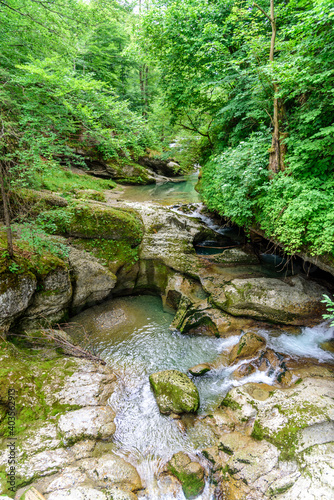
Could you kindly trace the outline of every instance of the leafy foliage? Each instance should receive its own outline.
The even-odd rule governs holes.
[[[184,0],[176,1],[157,1],[155,10],[149,13],[144,22],[144,35],[149,41],[149,49],[160,61],[166,100],[175,122],[202,135],[201,160],[204,165],[200,186],[203,198],[210,208],[242,225],[259,225],[269,237],[280,241],[291,254],[305,247],[314,255],[334,253],[334,197],[333,193],[334,173],[334,102],[333,98],[334,78],[334,6],[330,0],[285,1],[275,0],[277,31],[274,62],[269,61],[271,26],[264,13],[268,12],[270,2],[263,0],[257,2],[262,11],[249,0]],[[280,127],[284,153],[285,170],[273,177],[263,174],[267,167],[273,126],[273,98],[279,99],[281,110]]]

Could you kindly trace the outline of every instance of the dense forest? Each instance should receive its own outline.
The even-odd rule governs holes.
[[[0,147],[3,193],[26,188],[61,190],[64,185],[64,166],[84,166],[83,154],[117,164],[119,168],[145,154],[169,157],[169,143],[175,140],[182,146],[181,165],[184,170],[196,162],[203,166],[198,188],[204,201],[209,208],[244,228],[259,228],[269,238],[283,245],[290,254],[304,250],[313,255],[334,254],[334,157],[333,92],[334,84],[334,6],[330,0],[260,0],[258,4],[251,1],[219,0],[145,1],[85,0],[0,0],[1,29],[0,34]]]

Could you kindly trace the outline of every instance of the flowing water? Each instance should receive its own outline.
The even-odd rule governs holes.
[[[149,385],[149,375],[160,370],[177,369],[185,373],[196,364],[218,360],[217,367],[201,377],[193,379],[199,390],[201,404],[199,414],[205,414],[215,409],[231,388],[250,382],[274,383],[275,374],[258,371],[242,379],[233,379],[233,372],[242,362],[232,368],[224,357],[239,340],[238,336],[221,339],[213,337],[187,336],[169,328],[174,315],[163,310],[161,298],[149,296],[117,298],[89,309],[72,319],[70,331],[76,338],[86,336],[94,348],[107,362],[118,375],[117,388],[109,401],[116,413],[116,431],[114,438],[115,451],[136,467],[146,488],[143,500],[184,500],[182,488],[157,476],[175,452],[184,451],[207,468],[207,462],[200,452],[214,442],[214,437],[209,430],[189,424],[186,434],[171,417],[161,415]],[[234,228],[222,228],[213,220],[202,212],[203,207],[198,201],[198,194],[193,190],[196,179],[194,175],[187,183],[168,183],[158,186],[131,187],[125,191],[127,198],[137,201],[158,201],[163,204],[174,204],[173,210],[178,211],[183,203],[194,203],[190,216],[198,218],[218,233],[231,239],[235,244],[242,242],[242,238]],[[264,330],[259,332],[267,338],[269,347],[293,357],[314,358],[320,362],[334,361],[333,354],[322,349],[320,344],[334,336],[334,330],[325,323],[313,328],[303,328],[299,334],[275,333]],[[205,490],[199,498],[205,500],[213,500],[213,486],[206,484]],[[274,262],[262,262],[272,268],[272,274],[277,272]]]

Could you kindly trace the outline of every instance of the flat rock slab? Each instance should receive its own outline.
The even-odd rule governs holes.
[[[73,411],[68,412],[60,417],[58,424],[58,428],[64,439],[65,443],[70,443],[87,438],[94,439],[110,439],[116,429],[114,422],[115,414],[109,406],[100,406],[98,407],[88,407]]]
[[[159,407],[160,412],[164,414],[177,413],[175,414],[186,413],[193,413],[197,411],[199,406],[199,394],[197,388],[187,375],[176,370],[166,370],[151,375],[149,379]]]

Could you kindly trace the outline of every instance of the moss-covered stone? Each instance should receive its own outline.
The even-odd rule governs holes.
[[[204,470],[200,464],[196,462],[192,462],[188,456],[184,452],[179,452],[172,457],[172,458],[168,463],[168,469],[178,478],[181,483],[184,494],[187,499],[195,498],[202,493],[205,485]]]
[[[161,413],[166,414],[174,413],[178,414],[183,413],[193,413],[197,411],[199,407],[199,394],[197,388],[187,375],[176,370],[166,370],[150,375],[149,379],[153,390]]]
[[[106,170],[110,175],[112,179],[116,180],[119,184],[130,185],[145,185],[155,183],[155,179],[151,172],[144,167],[130,160],[117,161],[119,162],[111,161],[106,161]]]
[[[70,206],[62,210],[56,210],[43,213],[43,218],[46,223],[46,229],[50,228],[58,234],[62,234],[66,236],[73,236],[78,238],[93,239],[102,239],[119,241],[124,240],[130,241],[132,248],[139,244],[142,238],[143,234],[142,222],[135,212],[130,210],[114,208],[104,205],[100,205],[91,203],[86,205],[81,203]]]

